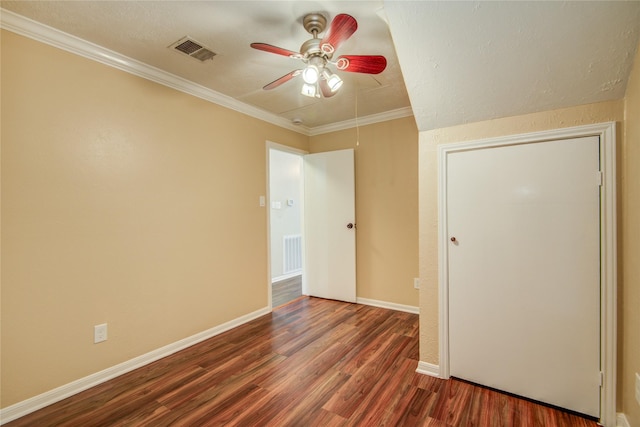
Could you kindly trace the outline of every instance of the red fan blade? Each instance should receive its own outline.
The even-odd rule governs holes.
[[[320,89],[323,96],[323,97],[327,98],[332,96],[336,94],[338,92],[333,92],[329,86],[326,80],[322,79],[319,82]]]
[[[347,40],[357,29],[357,21],[352,16],[345,14],[339,14],[334,18],[320,44],[320,47],[323,52],[330,54],[337,50],[340,44]]]
[[[386,67],[387,62],[385,56],[375,55],[341,55],[336,62],[336,67],[340,70],[351,72],[374,74],[378,74],[383,71]]]
[[[265,43],[250,43],[252,48],[268,52],[290,57],[299,57],[300,55],[299,53]]]
[[[294,77],[300,74],[302,70],[295,70],[279,78],[268,84],[263,87],[264,90],[268,90],[273,89],[290,80]]]

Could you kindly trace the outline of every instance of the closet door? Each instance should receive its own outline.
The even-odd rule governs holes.
[[[447,209],[450,372],[453,376],[596,417],[600,414],[600,227],[599,137],[582,138],[469,150],[450,154],[448,158],[446,196]]]

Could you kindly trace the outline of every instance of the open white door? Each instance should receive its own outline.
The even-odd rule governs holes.
[[[355,261],[355,198],[354,175],[354,150],[347,149],[304,156],[304,190],[305,194],[304,217],[304,232],[305,246],[303,284],[303,292],[309,295],[324,298],[352,302],[356,302]]]

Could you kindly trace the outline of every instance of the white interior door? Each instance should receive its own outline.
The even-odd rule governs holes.
[[[349,149],[313,154],[304,156],[304,232],[305,246],[303,284],[303,293],[313,296],[350,302],[356,301],[355,262],[355,198],[354,175],[354,151]]]
[[[456,152],[448,156],[446,189],[448,248],[449,334],[450,375],[596,417],[600,415],[600,322],[599,137],[582,138],[515,145]]]

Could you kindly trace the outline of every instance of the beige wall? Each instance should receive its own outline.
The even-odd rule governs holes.
[[[434,130],[419,135],[412,117],[359,127],[359,138],[353,129],[308,138],[3,30],[1,82],[2,264],[2,408],[261,308],[267,305],[266,211],[258,206],[258,196],[266,193],[265,140],[315,152],[356,148],[356,189],[358,297],[418,306],[418,292],[412,288],[412,277],[421,276],[421,360],[438,364],[437,249],[437,178],[436,147],[440,144],[608,121],[624,122],[625,143],[621,144],[621,220],[620,353],[619,410],[626,412],[633,426],[640,418],[633,394],[633,373],[640,371],[640,312],[640,273],[640,247],[640,77],[637,57],[625,101],[602,103]],[[109,341],[93,345],[93,324],[109,323]]]
[[[15,403],[267,306],[267,229],[265,208],[259,207],[259,196],[266,194],[266,139],[308,150],[308,138],[131,75],[8,32],[2,32],[2,360],[2,407]],[[107,321],[109,341],[93,345],[93,326]]]
[[[420,360],[434,364],[439,364],[438,331],[438,257],[437,234],[438,228],[437,183],[438,177],[437,146],[443,144],[516,134],[611,121],[623,122],[623,100],[586,105],[564,109],[474,123],[420,133],[419,150],[419,210],[420,234],[419,238],[420,262],[420,275],[423,286],[420,295]]]
[[[634,381],[635,373],[640,373],[640,205],[640,45],[637,51],[631,76],[627,88],[625,99],[624,139],[621,156],[621,189],[620,194],[622,209],[621,234],[620,232],[622,268],[619,277],[620,284],[619,293],[619,371],[619,383],[618,410],[626,414],[631,426],[640,426],[640,404],[635,400]]]
[[[418,276],[418,179],[417,175],[418,167],[418,131],[412,116],[377,124],[342,131],[311,137],[309,146],[312,153],[350,148],[355,150],[357,249],[357,297],[418,307],[418,291],[413,286],[413,278]]]
[[[258,196],[266,194],[266,140],[316,152],[355,146],[355,129],[310,138],[2,30],[1,182],[2,186],[1,355],[1,407],[11,405],[267,306],[267,225],[265,208],[258,207]],[[418,271],[417,242],[417,131],[412,118],[360,127],[360,144],[356,149],[358,245],[358,297],[418,306],[418,292],[412,286]],[[106,322],[109,326],[109,340],[93,345],[93,325]]]

